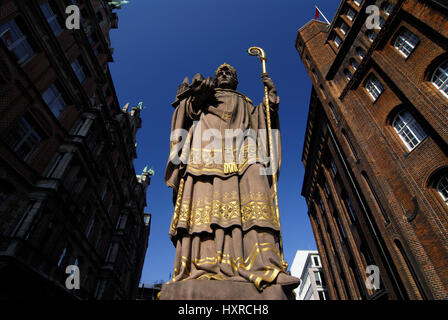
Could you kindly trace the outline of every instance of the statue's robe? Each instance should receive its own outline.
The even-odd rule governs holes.
[[[270,284],[291,285],[296,286],[300,281],[284,272],[278,239],[280,228],[273,204],[272,175],[262,175],[260,171],[268,165],[265,157],[260,156],[260,152],[266,154],[266,109],[264,104],[255,107],[249,99],[237,91],[226,89],[217,89],[213,99],[199,108],[195,108],[191,97],[181,100],[173,114],[172,125],[172,134],[177,129],[188,130],[188,136],[181,142],[172,135],[170,159],[167,166],[165,177],[166,184],[174,189],[173,200],[175,207],[169,233],[176,250],[173,276],[169,284],[183,280],[202,279],[229,280],[253,283],[260,291]],[[264,133],[264,138],[254,139],[248,136],[230,149],[225,147],[225,129],[243,130],[252,129],[254,134]],[[201,133],[209,129],[215,129],[222,134],[222,148],[214,148],[210,151],[210,141],[202,141]],[[279,102],[278,96],[276,101],[270,101],[272,128],[279,129],[279,125],[277,113]],[[278,158],[278,166],[281,162],[280,149],[280,136],[277,134]],[[179,155],[181,161],[170,161]],[[215,160],[221,157],[222,161],[209,161],[213,156]],[[232,154],[234,162],[229,165]]]

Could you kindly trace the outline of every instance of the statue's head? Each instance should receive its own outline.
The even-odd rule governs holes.
[[[238,84],[237,73],[235,69],[233,67],[226,63],[225,63],[218,67],[218,68],[215,73],[215,83],[217,88],[231,89],[235,90],[236,89]]]

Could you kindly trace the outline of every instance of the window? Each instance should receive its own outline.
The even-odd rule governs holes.
[[[8,135],[5,141],[21,159],[27,160],[34,152],[37,148],[39,144],[42,139],[41,136],[25,118],[26,117],[22,117],[15,125],[11,130]]]
[[[380,29],[383,28],[383,27],[385,23],[385,22],[384,18],[380,17],[379,19],[380,19],[379,25]]]
[[[55,172],[61,162],[64,155],[65,154],[61,153],[58,152],[54,158],[54,159],[51,164],[51,165],[48,170],[48,172],[46,175],[47,177],[51,177]]]
[[[60,113],[64,110],[67,105],[61,93],[58,89],[56,85],[53,83],[42,95],[42,97],[45,102],[48,106],[54,115],[55,117],[59,117]]]
[[[337,168],[335,163],[333,159],[331,159],[330,163],[332,170],[335,176],[337,173]]]
[[[13,19],[0,26],[0,36],[3,42],[8,49],[10,51],[16,56],[17,62],[21,65],[28,61],[31,56],[33,56],[34,52],[26,37],[18,26],[15,20]]]
[[[96,218],[92,217],[89,222],[89,223],[85,236],[86,234],[86,238],[88,239],[91,233],[91,232],[93,229],[95,223],[95,219]]]
[[[145,214],[143,220],[144,218],[144,222],[145,226],[149,226],[151,221],[151,215],[149,214]]]
[[[321,280],[320,273],[317,271],[312,272],[314,273],[315,282],[317,286],[322,286],[322,282]]]
[[[324,185],[325,189],[328,196],[329,196],[331,195],[331,191],[329,186],[326,180],[324,183]]]
[[[372,30],[367,30],[366,33],[366,35],[369,40],[369,41],[373,42],[375,40],[376,36],[376,32],[375,32]]]
[[[98,22],[102,22],[104,18],[102,13],[99,9],[96,13],[97,19]]]
[[[121,214],[120,214],[117,220],[116,226],[115,226],[117,230],[120,230],[121,228],[121,223],[123,219],[123,215]]]
[[[395,118],[392,123],[393,127],[407,147],[409,151],[413,150],[417,145],[421,143],[421,141],[425,139],[427,135],[418,123],[414,118],[409,112],[405,111],[406,112],[399,113]]]
[[[72,62],[71,66],[76,75],[78,79],[81,83],[85,80],[86,77],[81,64],[79,60],[77,59],[76,59]]]
[[[352,74],[348,69],[344,69],[343,72],[347,80],[351,80],[352,76]]]
[[[60,267],[64,258],[66,254],[67,250],[68,249],[64,248],[63,249],[61,253],[57,264],[58,266],[59,267]]]
[[[117,259],[117,252],[119,248],[117,247],[119,246],[118,243],[111,243],[109,247],[107,252],[105,261],[108,262],[112,262],[112,263],[116,261]]]
[[[361,47],[357,47],[356,50],[357,55],[362,59],[365,57],[366,53],[366,51],[362,48]]]
[[[53,32],[56,36],[60,34],[62,31],[62,29],[58,22],[56,14],[53,11],[49,3],[50,2],[47,2],[41,5],[41,9],[45,17]]]
[[[347,18],[352,21],[354,18],[356,14],[356,11],[351,8],[349,8],[346,13]]]
[[[322,199],[319,199],[319,204],[321,211],[321,213],[325,213],[325,207],[323,202]]]
[[[347,238],[347,236],[341,220],[339,215],[335,210],[334,214],[337,224],[339,232],[344,240],[348,239]]]
[[[355,212],[353,208],[352,204],[349,198],[347,197],[345,197],[344,200],[345,203],[351,219],[353,223],[357,221]]]
[[[110,216],[110,212],[113,206],[114,202],[113,197],[110,201],[110,203],[109,203],[107,208],[107,212]]]
[[[367,80],[365,86],[366,89],[375,102],[384,90],[385,90],[383,86],[379,80],[373,75],[371,75]]]
[[[327,99],[327,95],[325,90],[321,84],[319,87],[322,94],[325,99]]]
[[[334,34],[333,40],[336,46],[339,47],[342,42],[342,40],[339,36],[335,35]]]
[[[340,27],[340,31],[344,34],[346,34],[348,30],[348,25],[346,23],[342,22],[341,21]]]
[[[313,263],[315,267],[320,267],[319,257],[317,256],[313,256]]]
[[[437,185],[437,190],[440,195],[441,196],[443,201],[448,205],[448,175],[444,175],[439,181]]]
[[[414,34],[408,30],[404,28],[398,35],[394,43],[394,47],[405,57],[407,58],[413,51],[419,42],[419,38]]]
[[[386,1],[382,3],[381,8],[386,15],[390,15],[390,14],[392,11],[394,7],[394,5],[387,1]]]
[[[106,185],[101,196],[102,200],[104,200],[106,195],[107,195],[108,191],[108,186]]]
[[[330,101],[329,106],[332,112],[336,122],[337,124],[339,121],[339,119],[333,104]]]
[[[422,300],[426,300],[428,299],[419,280],[413,267],[413,265],[409,259],[402,245],[399,240],[394,240],[396,247],[401,256],[401,260],[405,262],[405,266],[407,267],[406,273],[410,274],[413,277],[409,277],[409,280],[411,280],[411,284],[416,285],[414,286],[418,289],[417,293],[421,296],[419,298]]]
[[[353,2],[358,6],[360,6],[363,0],[354,0]]]
[[[94,295],[97,300],[98,298],[98,300],[102,298],[104,290],[105,290],[107,284],[107,280],[103,279],[99,279],[97,284]]]
[[[431,81],[434,86],[447,97],[448,97],[448,61],[446,61],[438,67],[435,71],[432,77]]]
[[[359,159],[359,158],[356,151],[354,147],[345,130],[346,129],[342,129],[342,133],[352,153],[356,161],[360,160]]]
[[[305,55],[305,58],[307,62],[311,65],[311,61],[309,55],[307,55],[309,54]]]
[[[324,291],[318,291],[318,294],[319,300],[327,300],[326,295]]]
[[[367,175],[367,173],[363,171],[362,174],[362,175],[372,194],[382,214],[385,221],[385,222],[389,223],[389,221],[390,221],[386,212],[383,206],[382,205],[380,200],[370,180]]]
[[[349,61],[350,64],[353,69],[353,70],[357,70],[359,66],[359,62],[355,59],[351,58]]]

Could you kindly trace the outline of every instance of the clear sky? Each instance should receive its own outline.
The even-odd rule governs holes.
[[[142,100],[147,109],[142,112],[143,124],[137,136],[137,158],[134,164],[138,175],[146,165],[154,168],[155,174],[148,189],[146,211],[152,214],[151,232],[141,282],[167,281],[172,272],[175,250],[169,238],[168,233],[173,210],[172,191],[164,183],[164,173],[169,152],[169,139],[174,97],[178,86],[187,75],[190,79],[197,73],[201,73],[204,77],[213,76],[216,68],[225,61],[237,69],[239,82],[238,90],[259,104],[264,94],[261,79],[261,64],[258,58],[246,54],[250,46],[261,46],[267,53],[267,71],[276,85],[280,99],[280,119],[283,155],[279,186],[279,203],[285,258],[290,266],[298,249],[308,250],[317,249],[307,214],[305,199],[300,195],[304,173],[301,157],[309,103],[311,84],[294,46],[297,30],[314,17],[315,13],[314,5],[318,5],[328,19],[332,20],[340,1],[336,0],[229,0],[132,0],[118,11],[120,28],[111,31],[111,42],[114,49],[114,62],[110,66],[119,101],[122,106],[127,102],[135,105]]]

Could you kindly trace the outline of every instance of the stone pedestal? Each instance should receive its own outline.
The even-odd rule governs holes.
[[[160,300],[295,300],[293,290],[297,285],[282,286],[277,284],[270,286],[259,292],[253,283],[224,280],[185,280],[179,282],[163,285],[160,295]]]

